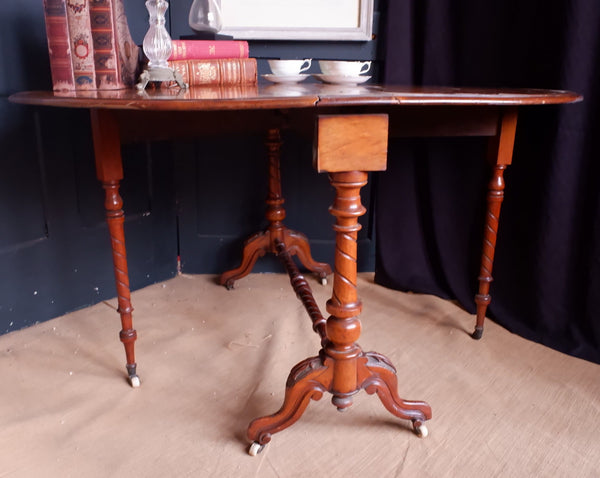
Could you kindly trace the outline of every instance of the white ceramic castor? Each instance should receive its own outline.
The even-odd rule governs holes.
[[[249,455],[251,456],[255,456],[259,454],[264,449],[265,445],[261,445],[261,444],[255,441],[250,446],[248,450]]]
[[[129,376],[128,380],[132,388],[136,388],[140,387],[141,383],[140,378],[136,375],[131,375],[133,376]]]
[[[419,438],[424,438],[428,436],[428,430],[426,426],[427,425],[420,423],[422,424],[413,424],[413,427],[416,434]]]
[[[320,277],[320,282],[322,286],[326,286],[328,283],[327,277],[322,277],[321,279]]]

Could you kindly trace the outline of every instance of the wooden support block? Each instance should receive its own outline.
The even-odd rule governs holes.
[[[387,163],[388,131],[388,114],[366,114],[364,115],[320,115],[317,120],[317,130],[315,139],[314,166],[320,172],[367,171],[382,171],[386,169]]]
[[[109,181],[119,181],[123,179],[123,171],[121,155],[121,145],[118,124],[114,112],[109,110],[104,110],[92,109],[90,112],[94,146],[95,153],[97,178],[102,182]]]

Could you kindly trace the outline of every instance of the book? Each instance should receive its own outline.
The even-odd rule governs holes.
[[[255,58],[249,58],[241,59],[231,58],[229,59],[208,59],[184,60],[168,61],[169,66],[179,73],[182,77],[184,82],[191,86],[210,85],[224,85],[257,84],[257,63]]]
[[[70,48],[70,39],[67,18],[65,0],[44,0],[43,4],[47,39],[48,45],[53,90],[58,91],[75,89],[75,83]]]
[[[133,87],[138,73],[138,65],[139,47],[132,41],[122,0],[89,0],[90,4],[90,21],[93,43],[96,78],[96,88],[101,89],[117,89]]]
[[[96,81],[94,55],[89,10],[89,5],[88,0],[66,0],[66,9],[68,25],[70,37],[70,46],[71,58],[73,66],[75,89],[81,90],[92,89],[96,89]]]
[[[232,40],[228,41],[222,40],[172,40],[172,53],[168,60],[172,61],[190,59],[216,59],[239,58],[249,58],[249,45],[247,41],[237,40]]]

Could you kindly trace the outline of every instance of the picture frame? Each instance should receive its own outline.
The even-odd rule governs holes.
[[[232,36],[236,39],[255,40],[367,41],[372,39],[374,0],[221,0],[223,26],[220,33]]]

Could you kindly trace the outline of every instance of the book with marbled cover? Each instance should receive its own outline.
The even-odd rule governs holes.
[[[71,90],[75,89],[75,82],[71,57],[69,33],[65,0],[44,0],[43,4],[47,39],[53,89],[57,91],[64,90]]]
[[[70,35],[70,46],[75,82],[75,88],[79,90],[96,89],[96,82],[94,54],[90,19],[89,0],[66,0],[66,4],[68,23]]]

